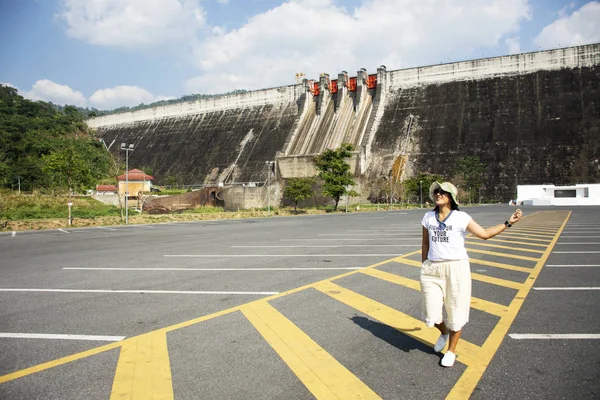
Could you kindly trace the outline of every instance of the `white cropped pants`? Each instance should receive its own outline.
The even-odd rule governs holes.
[[[469,316],[471,296],[471,280],[469,259],[448,261],[434,261],[426,260],[422,263],[420,280],[422,297],[422,312],[427,326],[431,327],[442,322],[452,331],[459,331],[469,320]]]

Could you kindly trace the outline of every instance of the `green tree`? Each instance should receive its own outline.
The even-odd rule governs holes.
[[[313,187],[314,182],[315,182],[314,178],[292,178],[285,181],[284,196],[294,202],[294,212],[297,213],[297,205],[300,200],[306,199],[312,197],[314,192]]]
[[[437,181],[441,182],[444,180],[442,176],[434,174],[420,173],[415,177],[403,180],[403,186],[404,192],[408,198],[415,198],[419,199],[419,203],[421,202],[426,203],[429,196],[429,188],[433,182]]]
[[[323,194],[332,197],[335,201],[334,211],[336,211],[339,203],[340,197],[345,194],[356,196],[359,194],[348,190],[348,186],[355,185],[355,182],[350,171],[350,165],[345,161],[353,156],[351,152],[355,149],[351,144],[345,143],[335,150],[328,149],[320,155],[314,157],[313,161],[316,167],[319,172],[318,176],[324,181],[323,190]]]
[[[68,186],[66,171],[73,168],[67,168],[66,164],[76,165],[69,161],[69,149],[76,148],[77,157],[85,159],[92,177],[101,177],[107,175],[106,163],[109,154],[95,141],[83,120],[82,110],[73,106],[58,106],[51,103],[24,99],[14,87],[0,85],[0,186],[14,188],[20,180],[22,190],[31,190],[35,187],[39,189]],[[85,186],[92,186],[92,182],[87,182]]]
[[[77,140],[65,140],[62,146],[43,158],[44,164],[42,170],[47,173],[57,176],[66,183],[69,193],[73,191],[80,191],[87,188],[92,188],[95,184],[108,170],[110,166],[110,159],[108,153],[91,141],[83,139]]]
[[[483,180],[483,174],[485,171],[485,165],[480,161],[479,157],[470,156],[466,156],[458,159],[453,170],[453,179],[456,185],[460,188],[467,191],[469,198],[473,198],[472,194],[477,192],[478,189],[482,186]]]

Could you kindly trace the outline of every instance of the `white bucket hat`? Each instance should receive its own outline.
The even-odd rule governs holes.
[[[440,183],[436,181],[431,184],[429,191],[429,194],[430,198],[434,203],[435,201],[434,191],[441,188],[444,191],[449,193],[456,204],[459,205],[459,203],[457,200],[458,189],[452,184],[453,183],[447,182]]]

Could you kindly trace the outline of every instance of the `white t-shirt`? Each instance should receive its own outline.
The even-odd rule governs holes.
[[[466,213],[461,211],[453,210],[443,223],[446,226],[444,230],[438,221],[434,211],[427,212],[422,220],[422,225],[428,230],[429,236],[429,250],[427,258],[432,261],[459,260],[469,258],[464,243],[467,232],[466,228],[472,218]]]

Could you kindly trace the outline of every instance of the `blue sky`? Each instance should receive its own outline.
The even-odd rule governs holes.
[[[304,72],[308,78],[317,78],[322,71],[334,76],[344,69],[352,75],[363,66],[371,73],[381,64],[385,64],[389,70],[590,43],[600,43],[600,1],[518,0],[205,0],[0,0],[0,83],[13,85],[28,98],[102,109],[130,106],[195,93],[221,93],[236,89],[256,89],[293,84],[296,72]]]

